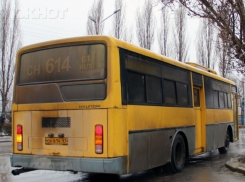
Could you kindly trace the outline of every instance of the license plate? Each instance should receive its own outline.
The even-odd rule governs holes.
[[[49,137],[46,137],[45,140],[45,144],[48,145],[68,145],[68,138],[64,138],[52,137],[53,138]]]

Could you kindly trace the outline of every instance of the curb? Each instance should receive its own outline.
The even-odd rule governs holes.
[[[241,173],[245,175],[245,164],[239,162],[239,158],[232,158],[231,160],[226,162],[226,167],[235,172],[237,172]]]

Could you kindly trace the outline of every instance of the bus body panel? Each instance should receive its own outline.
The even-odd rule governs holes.
[[[161,128],[171,128],[187,126],[194,126],[195,124],[194,114],[195,114],[193,109],[189,108],[172,107],[160,106],[145,106],[129,105],[127,106],[128,114],[128,118],[130,118],[131,122],[129,120],[129,131],[146,130]]]
[[[229,122],[233,121],[233,113],[232,109],[206,109],[206,124],[216,124],[220,123]]]
[[[194,110],[190,108],[165,107],[161,106],[139,106],[127,105],[129,132],[129,173],[131,173],[143,170],[149,169],[163,165],[170,161],[171,155],[171,145],[176,134],[176,133],[181,132],[186,138],[188,142],[188,152],[191,157],[195,154],[195,134],[195,127]]]
[[[224,146],[224,144],[226,133],[229,125],[230,126],[233,128],[233,122],[223,122],[225,123],[208,124],[206,126],[206,145],[207,149],[206,150],[207,152]],[[233,135],[234,137],[234,134]]]
[[[188,141],[187,150],[188,150],[188,154],[193,156],[195,151],[195,138],[192,136],[195,136],[195,129],[194,125],[189,127],[185,127],[169,128],[151,130],[141,131],[133,131],[129,133],[129,173],[133,173],[139,171],[145,170],[160,166],[167,163],[171,161],[171,149],[174,138],[178,132],[179,133],[182,134],[184,138]]]
[[[16,134],[16,128],[17,124],[21,124],[23,128],[24,133],[23,134],[23,151],[18,151],[15,143],[14,153],[18,153],[38,155],[46,155],[50,156],[54,155],[61,156],[68,156],[103,157],[107,157],[107,109],[97,109],[93,110],[71,110],[49,111],[36,111],[14,112],[14,118],[16,122],[14,124],[14,131]],[[98,124],[103,125],[103,154],[95,154],[95,125]],[[45,144],[45,138],[50,138],[50,134],[58,138],[58,134],[63,134],[68,140],[68,145],[54,144]],[[70,124],[64,127],[64,124],[66,118],[70,118]],[[52,126],[52,122],[55,122],[55,119],[62,119],[64,120]]]
[[[31,112],[27,111],[22,111],[24,112],[13,112],[13,120],[12,124],[13,130],[13,149],[13,153],[31,154],[31,150],[29,147],[29,137],[30,137],[32,133],[31,129]],[[23,149],[22,151],[18,151],[17,148],[17,125],[21,125],[26,127],[23,127],[23,138],[22,136],[23,142]]]
[[[128,129],[127,123],[128,125],[127,115],[127,111],[126,109],[122,109],[115,108],[111,109],[108,109],[108,131],[111,131],[109,132],[108,133],[108,157],[114,157],[123,156],[127,156],[128,154]]]

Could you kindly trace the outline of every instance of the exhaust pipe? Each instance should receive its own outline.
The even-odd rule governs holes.
[[[17,175],[21,174],[22,173],[29,172],[37,169],[25,168],[19,168],[21,169],[16,169],[11,171],[12,175],[16,176]]]

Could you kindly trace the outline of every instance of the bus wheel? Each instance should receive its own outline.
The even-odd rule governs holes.
[[[172,147],[171,160],[171,165],[174,172],[181,172],[183,170],[185,162],[186,156],[186,150],[185,143],[183,137],[179,134],[178,133],[174,140]]]
[[[227,129],[226,138],[225,136],[224,146],[220,148],[218,148],[220,154],[224,154],[228,152],[229,147],[230,139],[229,131]]]

